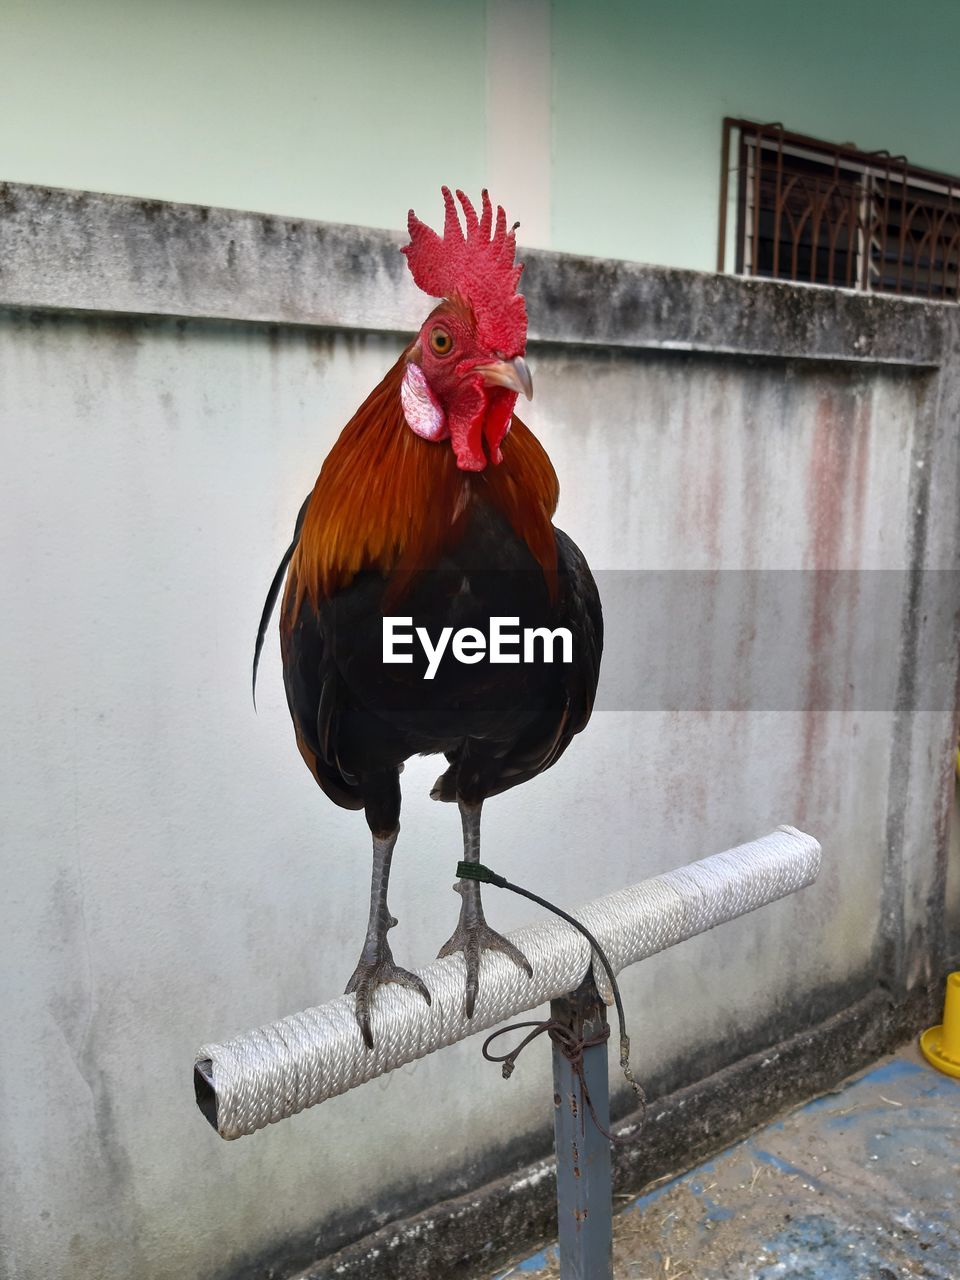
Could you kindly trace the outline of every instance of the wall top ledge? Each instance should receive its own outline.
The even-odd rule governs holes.
[[[18,309],[184,317],[409,334],[423,321],[425,299],[412,282],[399,249],[406,236],[385,230],[242,211],[0,182],[0,306]],[[552,343],[935,367],[960,335],[956,305],[935,303],[534,250],[521,248],[532,339]]]

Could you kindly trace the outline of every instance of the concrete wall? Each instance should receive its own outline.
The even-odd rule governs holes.
[[[960,37],[960,10],[952,0],[921,0],[909,10],[871,0],[772,5],[761,0],[606,1],[601,7],[586,0],[419,0],[418,4],[308,0],[236,4],[226,0],[169,0],[161,5],[104,0],[6,0],[0,14],[0,179],[137,195],[395,228],[411,205],[429,211],[443,182],[475,191],[486,182],[523,224],[525,244],[708,270],[715,265],[721,124],[725,114],[771,121],[833,141],[905,154],[917,164],[960,173],[954,50]]]
[[[267,1274],[265,1259],[310,1259],[386,1221],[514,1169],[548,1145],[549,1055],[533,1049],[508,1086],[471,1040],[250,1139],[223,1144],[194,1110],[189,1072],[195,1047],[336,995],[354,965],[366,911],[369,844],[362,819],[327,803],[297,757],[282,695],[274,634],[267,645],[258,718],[249,705],[250,654],[263,595],[300,503],[339,427],[389,364],[426,305],[406,279],[395,239],[381,233],[7,186],[0,235],[0,412],[6,444],[0,478],[0,545],[7,574],[2,757],[4,1034],[0,1038],[0,1277],[158,1280]],[[491,863],[567,905],[794,821],[822,839],[826,865],[816,888],[635,968],[623,981],[640,1076],[660,1095],[848,1006],[882,982],[901,996],[933,979],[944,965],[946,818],[957,678],[958,443],[955,420],[960,334],[955,309],[531,253],[527,280],[537,394],[528,418],[552,454],[564,486],[560,519],[604,577],[611,655],[634,646],[633,667],[662,667],[666,641],[637,608],[639,571],[708,571],[685,641],[713,701],[644,700],[601,711],[554,771],[488,805],[484,844]],[[745,575],[834,569],[896,572],[880,618],[871,592],[816,574],[789,642],[802,658],[801,702],[768,703],[725,689],[724,585]],[[397,959],[414,967],[429,961],[455,921],[456,814],[427,800],[437,762],[412,761],[404,776],[404,817],[391,898]],[[863,696],[871,672],[851,659],[880,634],[896,660],[888,697]],[[770,621],[757,599],[738,614],[744,671],[758,655],[751,635]],[[488,894],[489,915],[502,928],[530,918],[526,904]],[[817,676],[839,662],[847,682],[837,698]]]

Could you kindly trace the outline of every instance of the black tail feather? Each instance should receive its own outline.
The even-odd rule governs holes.
[[[293,539],[284,554],[270,585],[263,608],[256,638],[252,669],[252,692],[254,708],[256,709],[256,687],[259,662],[267,628],[285,577],[287,569],[298,544],[305,514],[312,495],[308,495],[301,507],[297,519]]]

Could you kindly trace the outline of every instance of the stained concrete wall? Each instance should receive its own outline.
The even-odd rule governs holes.
[[[532,1050],[507,1086],[470,1040],[248,1140],[221,1143],[192,1106],[190,1070],[196,1046],[337,995],[355,961],[366,912],[368,849],[363,820],[326,802],[298,759],[284,706],[274,636],[265,654],[259,716],[249,706],[249,660],[262,598],[300,502],[341,424],[386,368],[424,309],[387,234],[9,186],[0,231],[0,410],[5,442],[0,484],[0,543],[7,577],[2,754],[4,1035],[0,1036],[0,1277],[112,1280],[279,1274],[378,1225],[518,1167],[550,1141],[548,1054]],[[948,945],[944,900],[947,803],[957,681],[958,321],[952,308],[532,253],[526,277],[537,393],[528,418],[552,455],[564,488],[559,518],[602,575],[612,656],[634,646],[634,667],[663,667],[664,633],[651,626],[632,587],[645,571],[706,573],[686,638],[705,689],[717,691],[730,656],[725,586],[751,572],[810,575],[799,628],[785,638],[803,660],[800,704],[740,695],[619,703],[608,681],[592,725],[551,773],[489,804],[484,836],[489,862],[567,905],[794,821],[822,839],[825,869],[817,887],[639,966],[623,980],[639,1075],[660,1095],[848,1006],[881,983],[902,995],[938,974]],[[437,762],[411,761],[404,776],[404,815],[391,896],[400,962],[422,966],[450,931],[458,902],[450,890],[459,842],[456,814],[427,800]],[[880,634],[895,657],[892,693],[866,697],[869,672],[849,660]],[[743,672],[758,657],[753,632],[770,624],[759,600],[739,610]],[[490,897],[488,914],[503,928],[530,918],[520,901]],[[875,570],[893,575],[881,617],[866,585]],[[847,661],[846,693],[834,698],[817,675]],[[852,581],[811,571],[862,570]]]

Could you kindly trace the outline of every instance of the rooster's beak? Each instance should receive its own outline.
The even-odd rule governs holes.
[[[477,367],[476,372],[481,374],[486,384],[502,386],[532,399],[533,389],[532,378],[528,367],[523,357],[517,357],[511,360],[503,360],[486,365]]]

